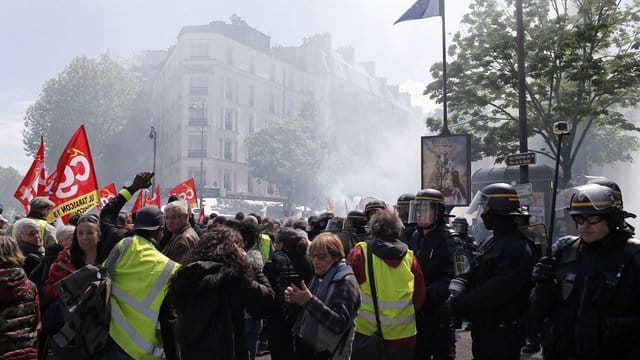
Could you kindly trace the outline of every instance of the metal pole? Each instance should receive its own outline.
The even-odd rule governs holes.
[[[204,100],[201,103],[201,115],[202,113],[201,122],[201,141],[200,164],[200,204],[199,202],[200,211],[203,211],[204,185],[204,178],[203,161],[205,148],[204,139],[204,128],[206,120],[205,119],[205,113]]]
[[[447,94],[448,90],[447,85],[447,72],[446,49],[446,33],[445,12],[444,1],[440,1],[440,8],[442,12],[441,21],[442,19],[442,50],[443,72],[443,127],[440,135],[449,136],[450,132],[448,126],[448,99]]]
[[[565,134],[558,134],[558,149],[556,157],[555,167],[554,180],[552,186],[551,210],[550,217],[549,230],[548,239],[549,243],[547,247],[547,255],[550,256],[551,254],[551,245],[553,242],[553,237],[555,218],[555,211],[557,192],[557,188],[559,167],[561,152],[562,136]]]
[[[154,126],[151,126],[151,130],[149,136],[153,141],[153,167],[152,172],[155,174],[156,170],[156,149],[157,149],[156,145],[157,133]],[[154,175],[152,179],[152,191],[154,191],[155,187],[155,182],[156,176]]]
[[[516,35],[518,82],[519,104],[519,131],[520,153],[528,152],[528,130],[527,123],[526,100],[525,65],[524,36],[523,11],[522,0],[516,0]],[[520,166],[520,183],[524,184],[529,182],[529,170],[528,165]]]

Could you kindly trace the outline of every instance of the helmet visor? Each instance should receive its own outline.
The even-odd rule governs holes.
[[[614,195],[612,190],[603,186],[594,184],[589,184],[577,187],[576,188],[576,192],[571,196],[570,205],[570,215],[579,214],[587,214],[595,212],[599,212],[607,210],[617,205]]]
[[[433,201],[425,200],[411,200],[409,207],[409,217],[408,221],[412,224],[417,224],[420,228],[425,228],[436,223],[437,217],[437,209],[438,203]]]
[[[484,206],[488,204],[489,197],[481,191],[477,191],[474,196],[466,212],[466,213],[471,215],[477,217],[483,212]]]

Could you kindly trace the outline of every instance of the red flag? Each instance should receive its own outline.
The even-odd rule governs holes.
[[[327,199],[326,207],[326,211],[329,212],[334,212],[334,207],[330,199],[328,201]]]
[[[147,195],[146,198],[145,202],[146,206],[155,206],[159,208],[161,208],[160,192],[160,188],[158,183],[154,192]]]
[[[345,214],[348,214],[349,212],[349,207],[346,199],[344,200]]]
[[[99,193],[99,203],[95,206],[99,209],[97,210],[102,210],[103,207],[112,199],[116,197],[116,188],[114,183],[110,183],[112,184],[107,185],[100,190]]]
[[[138,195],[131,210],[132,214],[139,211],[140,210],[146,206],[146,198],[147,200],[146,193],[147,189],[141,189],[138,193]]]
[[[205,220],[204,208],[200,208],[200,213],[198,221],[199,224],[203,224]]]
[[[47,196],[44,192],[46,175],[46,171],[44,147],[43,137],[41,135],[41,142],[33,161],[23,180],[19,185],[14,194],[14,196],[25,208],[25,213],[29,213],[29,204],[32,199],[37,196]]]
[[[169,191],[169,195],[176,195],[187,201],[191,208],[198,208],[198,200],[194,181],[193,177],[189,179],[184,181],[177,185]]]
[[[61,155],[58,161],[56,169],[56,175],[53,179],[50,198],[56,205],[54,209],[50,211],[48,219],[51,222],[68,214],[78,213],[85,213],[99,202],[99,198],[98,183],[96,177],[88,141],[86,135],[84,125],[81,125],[79,129],[74,133]]]

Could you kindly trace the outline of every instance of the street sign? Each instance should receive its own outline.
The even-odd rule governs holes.
[[[536,163],[536,154],[532,152],[527,152],[525,153],[521,153],[508,155],[505,160],[506,165],[509,166],[533,165]]]
[[[532,184],[530,183],[524,183],[526,184],[522,184],[514,185],[514,188],[518,194],[521,206],[530,206],[532,202]]]

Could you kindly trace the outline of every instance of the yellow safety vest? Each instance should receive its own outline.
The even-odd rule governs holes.
[[[391,340],[403,339],[416,335],[415,309],[413,303],[414,281],[414,275],[411,270],[414,255],[412,250],[408,250],[400,265],[394,268],[385,263],[382,259],[372,254],[374,279],[376,288],[380,321],[384,339]],[[372,335],[377,328],[375,312],[369,280],[367,258],[367,242],[361,242],[355,245],[360,246],[365,257],[364,267],[366,281],[360,285],[361,295],[361,306],[360,311],[355,321],[356,325],[356,332],[365,335]]]
[[[164,355],[163,346],[158,324],[159,310],[167,292],[167,286],[170,276],[179,268],[179,264],[174,262],[157,250],[150,241],[136,234],[125,249],[124,241],[119,242],[109,256],[119,256],[114,269],[111,274],[112,278],[110,337],[130,356],[135,359],[162,359]]]
[[[261,233],[259,238],[258,241],[255,246],[260,253],[261,253],[262,257],[265,262],[269,259],[272,251],[271,243],[271,239],[268,234],[262,233]]]

